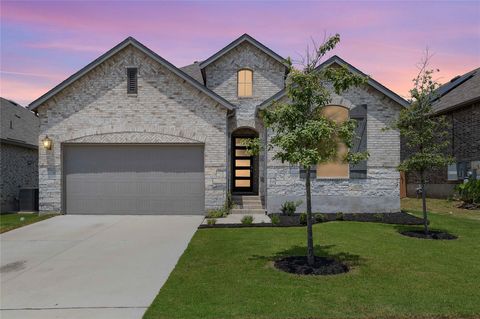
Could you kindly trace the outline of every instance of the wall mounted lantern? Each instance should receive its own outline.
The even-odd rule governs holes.
[[[46,137],[43,139],[42,140],[43,147],[47,150],[51,150],[52,146],[52,141],[48,136],[47,134]]]

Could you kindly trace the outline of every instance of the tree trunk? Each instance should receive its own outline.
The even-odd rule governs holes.
[[[310,165],[306,169],[306,190],[307,222],[307,261],[308,265],[313,266],[314,264],[314,250],[313,241],[312,220],[311,197],[310,173]]]
[[[424,171],[421,171],[421,182],[422,202],[423,219],[424,227],[424,231],[425,235],[428,235],[428,221],[427,216],[426,199],[425,180]]]

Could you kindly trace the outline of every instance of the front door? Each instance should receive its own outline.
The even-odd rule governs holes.
[[[245,141],[249,139],[249,137],[234,137],[233,140],[232,150],[233,152],[233,192],[238,193],[251,193],[253,190],[253,180],[254,172],[253,168],[254,160],[254,156],[247,154],[247,148],[245,145]]]

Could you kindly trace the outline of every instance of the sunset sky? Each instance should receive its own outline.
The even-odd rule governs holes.
[[[456,75],[464,73],[480,66],[480,1],[404,2],[365,2],[361,1],[333,2],[268,1],[264,2],[164,1],[85,1],[81,2],[69,1],[7,1],[1,0],[1,28],[0,95],[26,105],[127,37],[132,36],[178,67],[205,59],[244,33],[249,34],[282,56],[296,59],[303,53],[311,38],[321,41],[325,34],[340,33],[342,41],[333,53],[338,55],[403,97],[408,97],[408,90],[416,71],[416,65],[427,45],[433,55],[432,66],[440,69],[439,82],[446,82]]]

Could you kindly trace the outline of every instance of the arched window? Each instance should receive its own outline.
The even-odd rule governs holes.
[[[348,149],[345,144],[339,142],[337,152],[337,159],[331,162],[327,163],[318,164],[316,168],[316,174],[317,178],[342,179],[349,178],[349,164],[343,162],[343,159],[347,153]],[[322,113],[327,117],[333,120],[338,123],[341,123],[349,119],[349,112],[347,108],[340,106],[334,105],[325,106],[322,110]]]
[[[238,91],[238,96],[241,97],[251,97],[253,94],[253,71],[248,69],[243,69],[238,71],[237,75]]]

